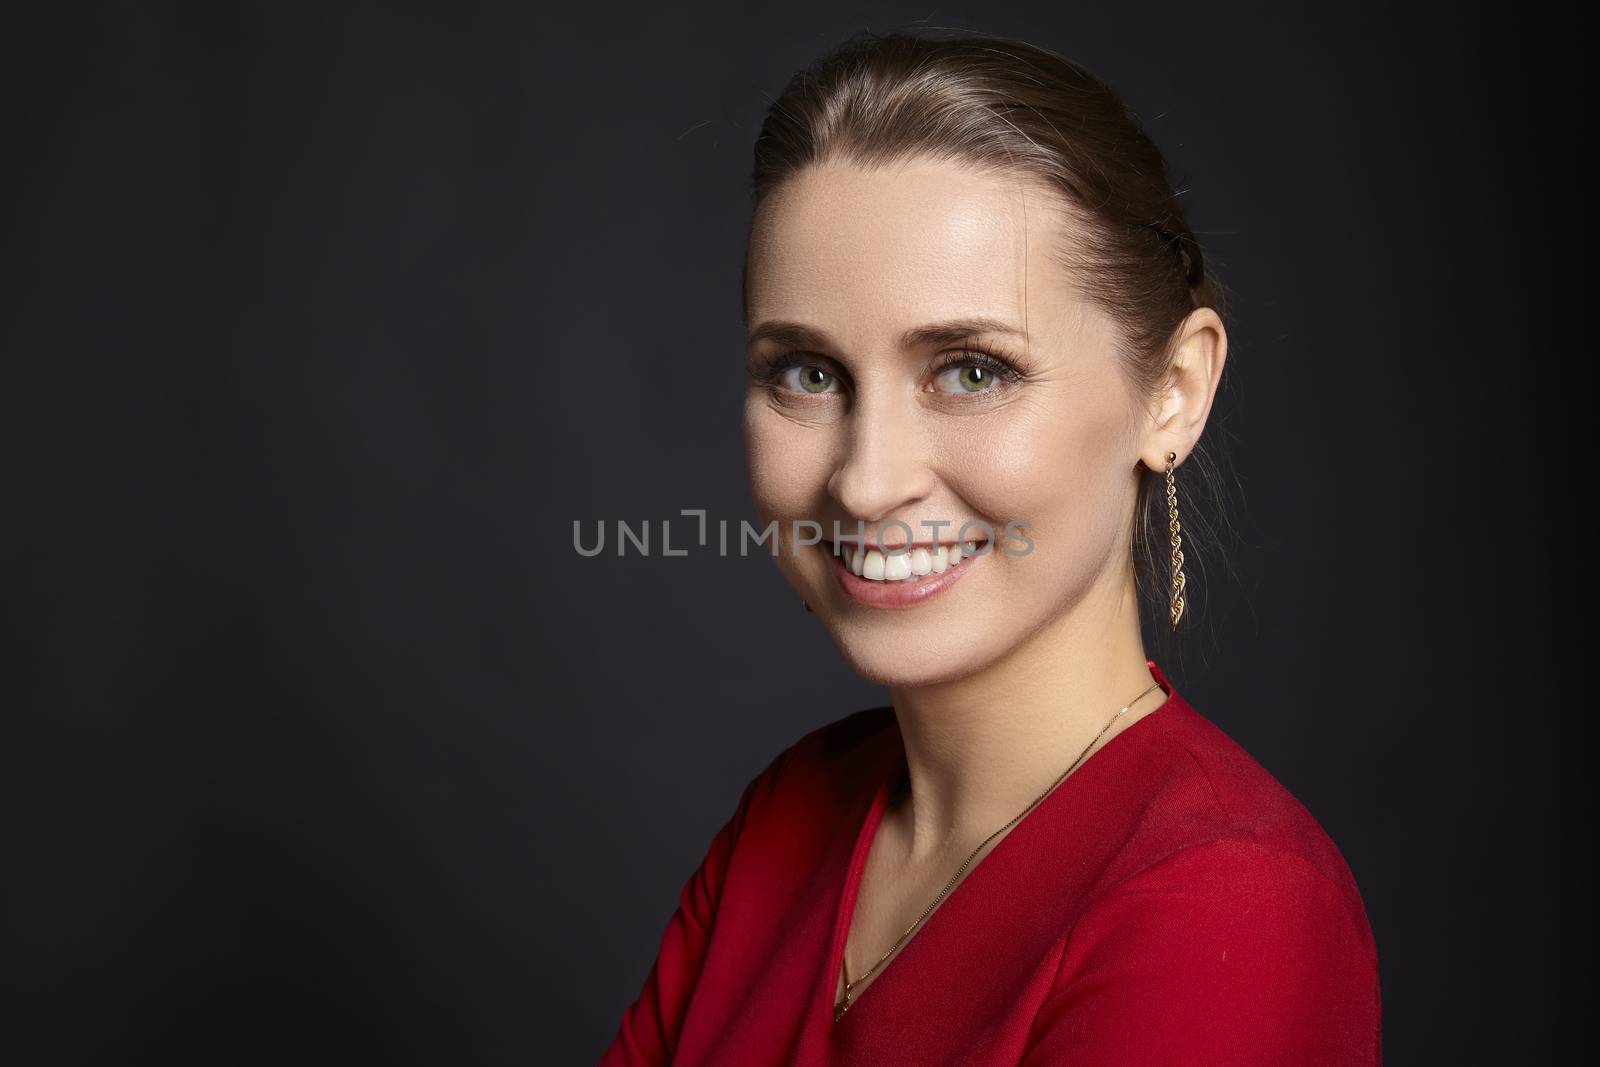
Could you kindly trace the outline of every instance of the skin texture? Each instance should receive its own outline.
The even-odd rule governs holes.
[[[803,170],[765,201],[754,222],[749,250],[747,316],[753,335],[769,321],[799,322],[818,334],[796,368],[768,381],[760,370],[790,346],[768,339],[752,341],[744,427],[752,493],[761,524],[779,521],[777,564],[859,673],[888,687],[905,743],[912,789],[887,812],[868,856],[845,955],[852,978],[860,978],[920,914],[972,850],[1047,789],[1119,709],[1151,684],[1137,613],[1130,545],[1140,465],[1163,471],[1168,450],[1182,463],[1205,427],[1227,352],[1224,326],[1211,309],[1193,311],[1174,335],[1173,369],[1160,396],[1139,398],[1118,355],[1117,322],[1078,292],[1058,253],[1081,240],[1081,229],[1048,188],[1020,176],[981,173],[950,162],[919,159],[878,170],[832,161]],[[897,611],[863,606],[840,589],[825,540],[835,520],[849,536],[864,519],[869,540],[892,518],[908,523],[918,541],[931,539],[923,520],[948,520],[937,539],[952,543],[961,522],[981,518],[1001,534],[1009,520],[1025,520],[1033,548],[1026,556],[990,551],[960,583],[925,604]],[[970,339],[1015,365],[1024,377],[1014,382],[995,374],[977,391],[963,341],[902,347],[908,328],[973,316],[1002,320],[1025,334],[979,333]],[[1097,748],[1165,700],[1159,688],[1143,695],[1096,744]],[[820,522],[825,541],[793,551],[792,522]],[[905,531],[891,526],[880,533],[885,544],[903,544]]]

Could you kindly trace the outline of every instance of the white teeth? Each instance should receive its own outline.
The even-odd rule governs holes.
[[[852,574],[872,581],[905,581],[933,574],[941,574],[976,553],[970,549],[964,551],[959,544],[939,546],[933,551],[920,547],[913,548],[910,552],[886,553],[877,549],[846,543],[841,546],[841,554]]]

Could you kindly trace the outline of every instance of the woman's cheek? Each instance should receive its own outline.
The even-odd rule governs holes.
[[[813,434],[785,419],[774,417],[770,411],[758,410],[747,414],[746,442],[753,500],[763,525],[774,519],[788,520],[807,517],[805,513],[825,485],[825,478],[812,468],[818,466],[821,450]]]
[[[1014,520],[1032,525],[1046,520],[1068,493],[1063,482],[1070,479],[1072,461],[1069,439],[1061,414],[1028,408],[1011,417],[964,425],[956,439],[948,444],[946,469],[958,496],[980,517],[997,525],[997,535],[1003,533],[1005,524]]]
[[[1115,538],[1127,486],[1113,477],[1119,469],[1117,457],[1123,429],[1118,410],[1057,403],[1048,407],[1032,406],[1014,419],[1000,420],[975,432],[951,455],[959,457],[951,466],[957,493],[981,516],[997,525],[996,536],[1003,536],[1006,522],[1024,523],[1033,548],[1014,536],[1010,548],[1046,559],[1066,555],[1086,560],[1104,553]]]

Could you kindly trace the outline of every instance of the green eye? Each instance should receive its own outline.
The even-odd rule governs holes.
[[[835,381],[834,376],[819,367],[809,365],[795,368],[800,389],[811,394],[819,394],[828,392]]]
[[[947,369],[939,375],[940,379],[946,379],[954,374],[953,388],[945,389],[950,392],[960,391],[970,393],[985,391],[991,388],[995,377],[993,373],[984,367],[975,365],[958,365]]]

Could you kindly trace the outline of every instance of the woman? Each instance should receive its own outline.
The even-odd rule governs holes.
[[[859,673],[888,687],[892,705],[851,714],[800,738],[754,779],[685,888],[639,999],[628,1008],[603,1064],[1371,1064],[1380,1062],[1377,956],[1361,898],[1343,858],[1316,821],[1267,771],[1187,703],[1144,651],[1139,592],[1158,591],[1165,625],[1188,620],[1178,484],[1208,419],[1228,348],[1215,290],[1159,153],[1110,89],[1057,55],[1004,38],[893,36],[855,41],[799,74],[771,109],[755,149],[755,211],[744,278],[751,376],[744,419],[753,494],[762,523],[777,522],[777,563]]]

